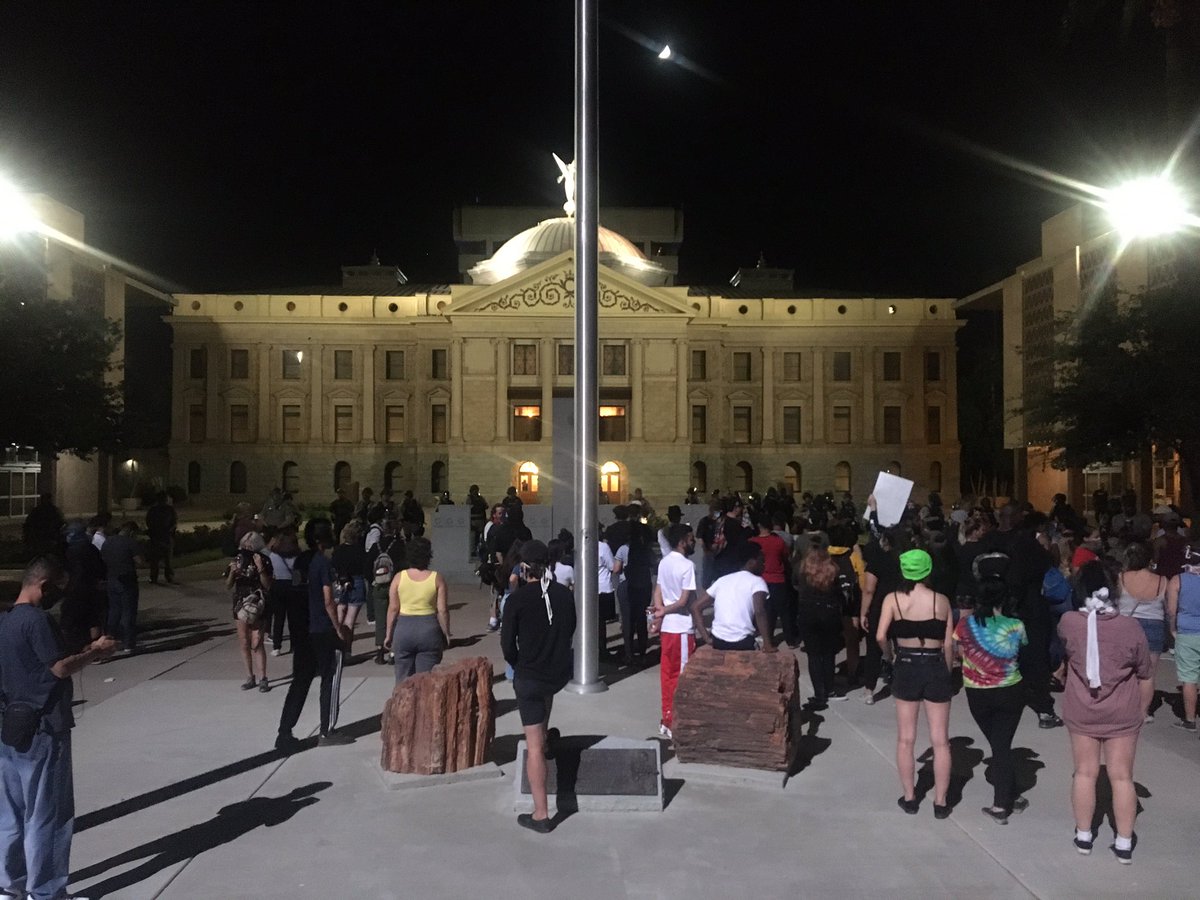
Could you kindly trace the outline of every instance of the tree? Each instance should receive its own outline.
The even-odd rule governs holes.
[[[1059,320],[1052,362],[1041,390],[1025,390],[1025,416],[1031,440],[1059,451],[1052,464],[1058,468],[1080,468],[1095,464],[1111,464],[1140,457],[1152,446],[1161,457],[1176,452],[1190,485],[1192,506],[1200,511],[1200,369],[1195,360],[1200,347],[1200,277],[1193,266],[1181,266],[1178,278],[1168,286],[1138,295],[1102,294],[1079,312]]]
[[[77,302],[46,300],[43,293],[9,285],[0,286],[0,358],[3,362],[0,384],[0,445],[30,446],[47,455],[69,452],[85,457],[98,450],[115,450],[121,445],[121,385],[107,377],[112,370],[112,356],[120,338],[119,325]]]

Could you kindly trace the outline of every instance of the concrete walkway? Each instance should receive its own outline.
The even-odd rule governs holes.
[[[915,818],[896,808],[893,707],[887,699],[870,708],[853,698],[806,722],[803,770],[788,782],[743,786],[676,780],[668,785],[669,806],[663,813],[575,814],[546,837],[516,827],[509,778],[389,793],[378,778],[378,715],[393,685],[392,670],[366,661],[345,671],[341,720],[359,738],[352,746],[310,749],[285,759],[271,752],[291,658],[269,658],[270,675],[282,681],[268,694],[238,690],[244,677],[215,563],[183,571],[184,585],[142,588],[146,654],[86,669],[76,686],[78,726],[74,738],[77,821],[71,889],[90,896],[130,898],[411,898],[520,897],[624,898],[729,897],[1195,897],[1200,869],[1194,861],[1200,741],[1169,726],[1174,716],[1166,707],[1143,733],[1135,772],[1144,808],[1138,824],[1140,843],[1132,867],[1119,866],[1106,848],[1112,837],[1106,824],[1091,858],[1075,854],[1068,796],[1071,763],[1065,730],[1042,731],[1028,712],[1016,737],[1031,808],[1001,828],[978,812],[992,798],[985,780],[985,745],[961,696],[952,705],[955,777],[963,798],[948,821],[936,821],[928,797]],[[651,668],[620,678],[605,694],[582,697],[563,693],[556,701],[553,721],[563,732],[649,737],[658,723],[658,670]],[[499,661],[498,636],[486,633],[486,595],[470,584],[452,587],[452,631],[461,642],[447,657],[484,654]],[[502,680],[495,689],[499,707],[495,756],[510,775],[519,725],[510,686]],[[316,729],[316,685],[297,734]],[[1162,662],[1159,687],[1173,690],[1173,662]]]

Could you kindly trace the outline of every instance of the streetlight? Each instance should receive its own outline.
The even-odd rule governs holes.
[[[0,175],[0,240],[10,240],[23,233],[36,230],[38,226],[38,218],[23,194],[6,178]]]
[[[1105,193],[1102,205],[1114,227],[1128,240],[1160,236],[1178,231],[1194,221],[1183,192],[1164,175],[1143,177],[1129,181]]]

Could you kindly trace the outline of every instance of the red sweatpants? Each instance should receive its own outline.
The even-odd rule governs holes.
[[[673,716],[673,701],[680,674],[695,650],[696,645],[694,635],[662,632],[660,636],[661,654],[660,673],[662,722],[668,729],[672,728]]]

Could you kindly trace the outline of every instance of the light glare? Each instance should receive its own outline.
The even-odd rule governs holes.
[[[1185,199],[1178,187],[1162,176],[1152,176],[1133,180],[1109,192],[1104,202],[1104,207],[1113,226],[1128,238],[1145,238],[1167,234],[1181,229],[1189,222],[1190,216]]]
[[[22,233],[35,230],[38,225],[38,218],[22,193],[8,180],[0,176],[0,240],[10,239]]]

